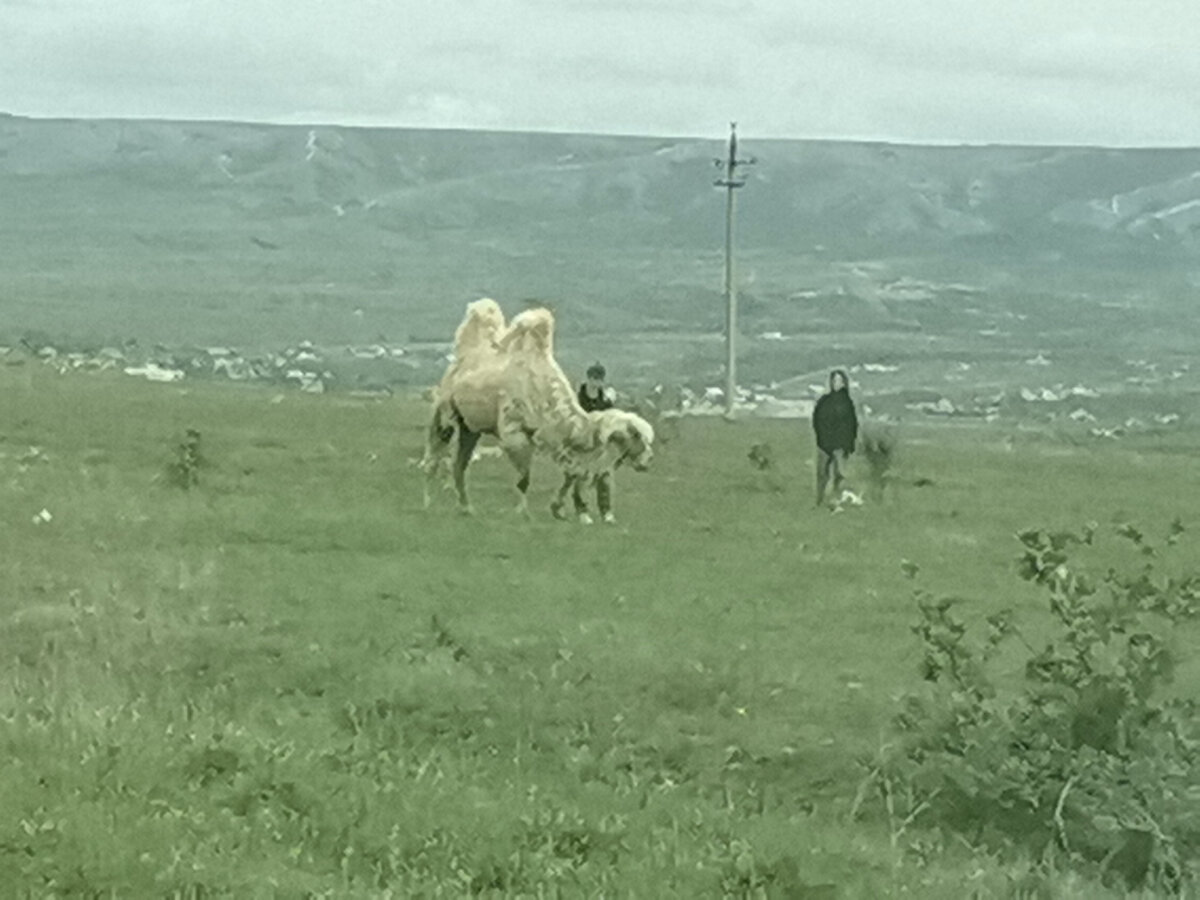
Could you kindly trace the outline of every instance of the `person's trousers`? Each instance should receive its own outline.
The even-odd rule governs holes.
[[[841,469],[846,455],[844,451],[838,449],[828,453],[818,447],[817,453],[816,478],[817,504],[824,502],[826,489],[832,477],[835,494],[839,490],[844,479]]]

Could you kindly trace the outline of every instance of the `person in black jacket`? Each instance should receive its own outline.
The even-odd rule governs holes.
[[[858,434],[858,421],[854,404],[849,394],[849,381],[845,370],[837,369],[830,373],[830,390],[817,401],[812,414],[812,422],[815,433],[817,449],[816,502],[818,506],[824,502],[826,489],[832,474],[835,495],[840,491],[843,478],[841,468],[845,458],[854,452]]]
[[[606,369],[597,361],[586,370],[586,379],[579,387],[577,396],[581,407],[587,412],[601,411],[613,408],[614,404],[611,389],[605,385]],[[602,473],[594,479],[598,510],[604,522],[611,523],[615,521],[611,508],[611,473]],[[587,504],[581,493],[581,480],[575,479],[572,491],[573,504],[577,516],[582,520],[590,521]],[[553,514],[557,517],[561,517],[562,511],[561,506],[556,502],[552,507]],[[566,481],[571,481],[570,476],[565,476]]]

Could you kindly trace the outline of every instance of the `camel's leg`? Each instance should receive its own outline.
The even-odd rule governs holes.
[[[465,424],[460,421],[458,429],[459,438],[453,468],[454,483],[458,495],[460,511],[468,514],[473,512],[467,493],[465,481],[465,474],[476,446],[480,438],[480,433],[467,428]]]
[[[586,476],[580,475],[576,475],[574,479],[572,494],[572,498],[576,514],[581,520],[590,519],[588,504],[583,492],[586,486],[590,485],[592,479]]]
[[[497,416],[497,438],[506,455],[518,472],[518,481],[516,485],[519,496],[517,510],[519,514],[529,517],[527,492],[530,482],[530,473],[534,452],[533,433],[525,427],[521,413],[521,404],[507,397],[500,405]]]
[[[518,502],[516,510],[522,516],[529,517],[527,492],[531,481],[531,469],[534,452],[533,444],[529,437],[522,432],[506,435],[502,446],[508,458],[516,469],[519,477],[516,486],[518,493]]]
[[[576,473],[568,476],[571,486],[572,500],[576,517],[581,524],[589,525],[594,522],[589,510],[587,501],[584,496],[584,488],[592,483],[592,478],[584,474]]]
[[[577,483],[577,477],[564,471],[564,479],[550,508],[553,516],[559,519],[566,519],[564,512],[567,494],[575,487],[576,492],[578,490]]]
[[[594,482],[597,499],[597,505],[603,522],[607,524],[614,524],[616,520],[612,508],[612,492],[613,472],[603,472],[595,477]]]
[[[450,442],[454,435],[454,426],[443,422],[440,408],[435,410],[427,435],[424,457],[419,465],[425,471],[424,494],[424,506],[427,510],[431,504],[431,490],[434,480],[440,476],[449,454]]]

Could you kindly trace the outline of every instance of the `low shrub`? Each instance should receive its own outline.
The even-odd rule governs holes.
[[[1132,525],[1122,525],[1107,539],[1129,541],[1140,564],[1125,573],[1110,565],[1099,577],[1091,575],[1074,558],[1085,551],[1119,557],[1123,548],[1102,547],[1098,527],[1090,524],[1078,532],[1022,531],[1019,576],[1044,591],[1051,621],[1049,638],[1036,644],[1021,616],[1010,609],[985,617],[980,635],[958,614],[959,600],[916,591],[922,674],[931,686],[924,694],[906,696],[895,722],[895,741],[870,762],[856,809],[875,791],[897,835],[909,826],[924,825],[951,831],[978,847],[1020,849],[1050,865],[1083,869],[1115,887],[1179,894],[1200,872],[1200,736],[1193,701],[1167,690],[1177,663],[1171,630],[1200,614],[1200,574],[1165,575],[1166,556],[1185,530],[1177,520],[1157,546]]]

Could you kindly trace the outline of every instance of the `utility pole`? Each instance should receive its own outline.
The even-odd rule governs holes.
[[[752,165],[756,162],[755,158],[739,159],[737,155],[737,143],[736,122],[731,122],[728,155],[726,159],[713,159],[717,168],[725,167],[725,177],[714,182],[714,186],[726,188],[726,224],[724,290],[726,303],[726,361],[725,418],[733,419],[736,396],[736,360],[737,300],[733,251],[734,244],[735,190],[745,185],[745,180],[738,177],[737,170],[739,166]]]

